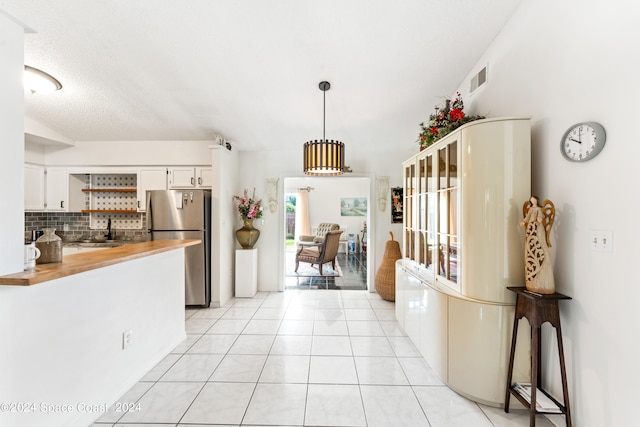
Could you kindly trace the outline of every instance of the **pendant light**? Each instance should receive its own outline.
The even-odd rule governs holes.
[[[304,172],[306,175],[319,176],[336,176],[341,175],[345,172],[344,159],[344,155],[345,147],[343,142],[325,139],[326,102],[326,93],[330,88],[330,83],[326,81],[319,82],[319,88],[323,93],[323,137],[321,141],[315,140],[306,142],[303,149],[304,159],[303,158]]]

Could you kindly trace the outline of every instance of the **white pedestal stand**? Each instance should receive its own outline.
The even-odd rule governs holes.
[[[236,250],[235,275],[235,297],[240,298],[252,298],[257,292],[257,262],[258,252],[257,247],[253,249],[240,249]]]

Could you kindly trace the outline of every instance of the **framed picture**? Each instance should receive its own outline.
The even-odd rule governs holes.
[[[391,208],[391,223],[403,223],[403,187],[396,187],[391,189],[391,197],[392,201]]]
[[[368,207],[368,198],[340,198],[340,208],[341,216],[366,216]]]

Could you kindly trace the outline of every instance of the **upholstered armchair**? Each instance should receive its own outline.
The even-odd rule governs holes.
[[[316,229],[315,235],[300,235],[298,239],[299,242],[312,243],[322,243],[325,237],[328,232],[340,229],[339,224],[331,223],[320,223]]]
[[[318,264],[320,276],[322,275],[323,265],[329,262],[333,263],[331,267],[335,270],[336,257],[338,250],[340,236],[343,232],[340,230],[334,230],[326,233],[322,243],[301,245],[296,255],[296,262],[295,271],[297,272],[300,262],[304,262],[311,263],[311,265]]]

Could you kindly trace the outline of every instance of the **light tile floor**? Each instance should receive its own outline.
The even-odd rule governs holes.
[[[513,410],[508,414],[501,409],[477,404],[458,395],[442,384],[395,321],[393,303],[382,300],[377,294],[359,290],[288,290],[281,293],[258,293],[253,299],[235,299],[222,308],[186,309],[187,339],[120,398],[119,402],[138,403],[138,410],[123,414],[110,410],[94,423],[95,427],[118,426],[328,426],[409,427],[424,426],[439,427],[528,426],[529,420],[525,410]],[[536,426],[553,426],[547,419],[539,415]]]

